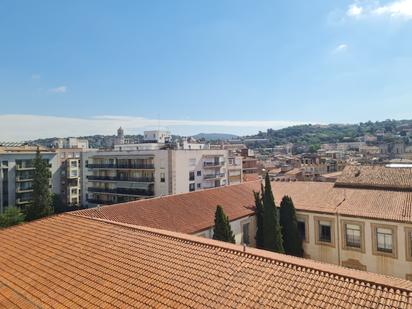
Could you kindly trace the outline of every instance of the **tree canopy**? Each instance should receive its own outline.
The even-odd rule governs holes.
[[[213,239],[232,243],[235,243],[235,238],[231,228],[228,216],[224,213],[223,209],[219,204],[216,209],[215,216],[215,221]]]

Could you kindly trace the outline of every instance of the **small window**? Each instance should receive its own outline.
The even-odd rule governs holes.
[[[250,243],[250,237],[249,233],[250,223],[248,222],[249,223],[244,223],[242,226],[242,233],[243,231],[242,240],[243,244],[249,245]]]
[[[197,171],[197,176],[201,176],[201,171]]]
[[[386,228],[379,228],[379,226],[376,230],[377,247],[377,251],[378,251],[386,253],[392,253],[393,251],[393,233],[392,229]]]
[[[197,186],[198,189],[201,189],[201,183],[198,183]]]
[[[319,231],[319,241],[329,243],[331,243],[332,239],[331,232],[331,223],[330,221],[326,221],[320,220],[318,225]]]
[[[160,182],[164,183],[165,181],[165,174],[166,173],[162,172],[160,174]]]
[[[189,166],[195,166],[196,164],[196,158],[191,158],[193,159],[189,159]]]
[[[195,183],[191,183],[190,185],[189,183],[189,190],[190,192],[195,191]]]
[[[195,175],[194,171],[190,171],[189,174],[189,181],[194,181],[195,179]]]
[[[71,167],[73,168],[77,167],[77,161],[73,160],[70,162]]]
[[[300,220],[298,219],[297,223],[299,234],[303,242],[304,241],[305,241],[307,236],[306,233],[306,222],[304,220]]]
[[[356,224],[345,224],[345,233],[346,243],[346,247],[359,248],[360,250],[361,246],[361,226]]]
[[[406,240],[406,260],[411,261],[412,261],[412,228],[405,228],[405,230],[406,236],[405,234]]]

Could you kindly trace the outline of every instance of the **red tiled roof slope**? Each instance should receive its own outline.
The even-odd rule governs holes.
[[[405,280],[377,275],[326,264],[248,248],[246,253],[238,246],[192,236],[121,224],[65,214],[7,229],[0,231],[0,240],[2,251],[0,255],[0,306],[10,308],[147,308],[151,307],[164,308],[326,308],[412,308],[412,283]]]
[[[336,186],[354,187],[361,188],[368,188],[412,191],[412,168],[400,168],[380,166],[346,166],[343,171],[341,176],[336,180]]]
[[[216,206],[219,204],[223,206],[225,212],[231,221],[254,214],[254,205],[253,190],[260,190],[260,182],[250,182],[239,185],[235,185],[218,188],[187,193],[130,202],[126,203],[82,210],[75,213],[79,215],[97,218],[108,219],[114,221],[168,230],[185,233],[194,233],[208,228],[214,225],[214,221]]]
[[[254,214],[254,200],[252,192],[260,190],[260,181],[254,181],[235,185],[183,194],[174,195],[114,205],[88,209],[75,212],[76,215],[104,219],[131,224],[191,234],[210,228],[214,225],[214,216],[217,205],[221,205],[231,221]],[[276,203],[279,207],[282,198],[286,195],[291,197],[297,210],[330,214],[338,213],[344,215],[395,221],[412,223],[412,192],[345,188],[335,188],[333,183],[323,182],[272,182],[272,188]]]

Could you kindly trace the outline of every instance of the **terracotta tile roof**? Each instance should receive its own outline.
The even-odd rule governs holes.
[[[209,228],[214,225],[214,218],[217,204],[219,204],[223,206],[225,212],[231,221],[254,214],[254,198],[252,192],[260,189],[260,182],[254,182],[245,183],[218,188],[192,192],[130,202],[126,203],[82,210],[75,213],[79,215],[107,219],[120,222],[156,228],[185,233],[195,233]]]
[[[336,186],[343,187],[370,188],[412,191],[412,168],[400,168],[380,166],[346,166],[343,171],[341,176],[336,180]]]
[[[0,240],[2,251],[0,255],[0,307],[15,308],[188,308],[390,308],[412,308],[412,282],[378,275],[249,248],[244,253],[241,247],[198,237],[98,220],[65,214],[7,229],[0,231]]]
[[[257,174],[253,173],[251,174],[244,174],[243,177],[243,181],[246,182],[255,181],[260,179],[262,177]]]
[[[232,221],[254,214],[254,200],[252,192],[260,190],[260,181],[255,181],[225,187],[137,201],[132,202],[77,211],[74,215],[104,219],[136,225],[144,226],[178,232],[192,234],[211,228],[214,224],[214,214],[217,205],[222,205],[231,222]],[[284,195],[292,197],[296,210],[330,214],[338,213],[344,215],[394,221],[412,223],[412,192],[346,188],[334,187],[334,183],[324,182],[272,182],[272,186],[276,203],[278,207]]]

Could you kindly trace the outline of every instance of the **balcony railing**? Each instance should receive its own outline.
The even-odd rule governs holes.
[[[100,204],[109,205],[117,203],[114,201],[110,201],[98,199],[93,199],[89,198],[88,200],[87,198],[87,202],[93,204]]]
[[[142,189],[128,188],[105,188],[89,187],[88,190],[90,192],[98,192],[102,193],[119,194],[126,195],[145,196],[153,196],[154,192],[151,190]]]
[[[28,187],[30,188],[18,188],[16,189],[16,193],[26,193],[33,192],[33,187]]]
[[[16,182],[20,182],[33,181],[33,175],[29,175],[31,176],[17,176],[16,178]]]
[[[136,182],[140,182],[149,183],[154,182],[154,178],[152,177],[134,177],[114,176],[102,176],[88,175],[87,178],[88,180],[92,181],[96,180],[101,181],[121,181]]]
[[[225,177],[225,173],[218,173],[216,174],[208,174],[204,175],[204,179],[207,180],[212,179],[216,179]]]
[[[220,161],[218,162],[204,162],[203,165],[204,168],[209,168],[220,167],[224,166],[225,162],[224,161]]]
[[[33,170],[36,168],[32,165],[16,165],[16,170],[20,171],[21,170]]]
[[[154,169],[154,164],[88,164],[88,166],[87,167],[92,169],[92,168],[111,169]]]
[[[16,199],[16,204],[18,205],[22,205],[32,203],[32,200],[30,199]]]

